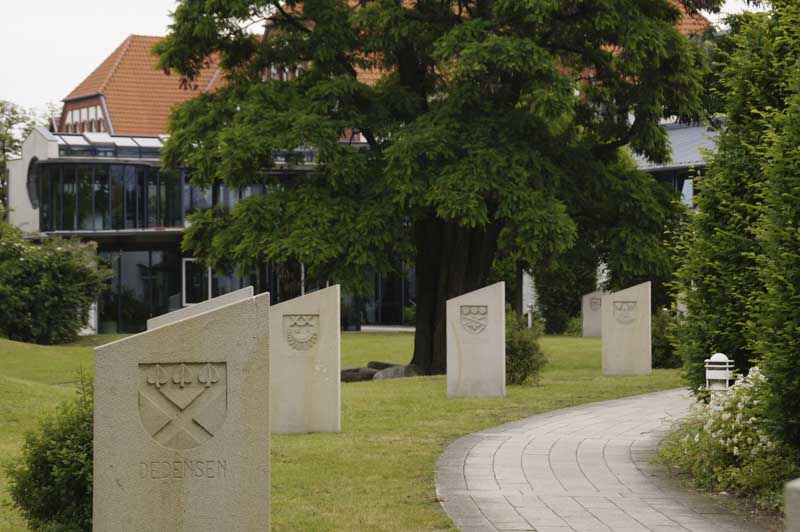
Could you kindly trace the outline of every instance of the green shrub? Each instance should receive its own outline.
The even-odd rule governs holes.
[[[403,312],[403,324],[412,326],[416,325],[416,305],[412,305],[404,307]]]
[[[664,440],[659,455],[661,460],[676,465],[691,475],[700,488],[716,491],[724,490],[752,497],[756,504],[766,509],[779,510],[782,504],[782,488],[785,481],[800,476],[800,457],[797,452],[775,438],[771,431],[771,423],[763,414],[764,404],[769,400],[770,388],[758,367],[754,366],[747,377],[739,380],[729,391],[712,394],[708,404],[698,403],[679,428]]]
[[[579,314],[578,316],[574,316],[568,320],[564,334],[570,336],[575,336],[579,337],[582,336],[582,318]]]
[[[527,324],[527,317],[519,317],[507,306],[506,313],[506,383],[520,385],[530,381],[536,382],[542,367],[546,364],[546,359],[538,343],[538,339],[544,328],[540,319],[534,319],[534,327],[528,328]]]
[[[67,240],[59,238],[45,238],[39,244],[24,239],[21,232],[8,224],[0,222],[0,300],[2,304],[0,315],[0,333],[14,340],[44,344],[62,343],[74,340],[87,321],[90,308],[103,291],[109,271],[101,266],[93,244],[84,244],[77,240]]]
[[[37,429],[26,436],[21,458],[6,465],[5,469],[9,479],[11,498],[33,530],[44,531],[76,531],[91,530],[92,508],[93,426],[93,402],[90,382],[82,379],[78,397],[62,405],[55,415],[45,418]]]
[[[652,364],[654,368],[677,368],[681,367],[681,358],[675,351],[670,339],[670,331],[677,319],[676,315],[672,311],[665,309],[659,309],[652,315],[651,322],[652,354]]]
[[[762,354],[761,366],[773,390],[767,411],[785,440],[800,451],[800,380],[797,373],[800,368],[800,233],[797,228],[800,224],[800,133],[800,70],[794,68],[794,75],[790,83],[794,94],[787,100],[788,108],[775,119],[775,140],[768,153],[768,165],[765,172],[767,178],[763,198],[764,210],[757,231],[764,252],[759,258],[759,274],[766,287],[757,304],[756,319],[751,335],[756,351]],[[786,5],[784,15],[791,20],[800,21],[800,7]],[[794,61],[800,60],[800,38],[793,39]],[[796,36],[796,25],[792,31]]]

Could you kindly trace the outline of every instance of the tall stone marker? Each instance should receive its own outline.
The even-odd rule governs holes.
[[[602,367],[604,375],[649,375],[652,371],[651,338],[651,282],[646,282],[617,292],[604,295],[602,299]]]
[[[147,320],[147,330],[149,330],[182,320],[220,307],[226,305],[253,297],[254,293],[252,285],[199,303],[189,305],[183,308]]]
[[[341,428],[341,404],[340,287],[336,285],[276,305],[270,308],[271,420],[272,433],[277,434],[320,432],[339,432]]]
[[[505,284],[501,282],[448,300],[446,304],[447,376],[448,397],[504,397],[506,390],[505,359]]]
[[[269,294],[263,294],[99,347],[95,350],[93,531],[262,531],[270,529],[269,342]]]
[[[604,294],[602,291],[595,291],[582,296],[582,337],[598,337],[602,335],[602,298]]]

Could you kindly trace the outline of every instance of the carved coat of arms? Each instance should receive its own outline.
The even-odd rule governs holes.
[[[625,325],[633,323],[637,319],[636,313],[637,301],[614,301],[613,304],[614,305],[613,312],[615,318],[618,323]]]
[[[163,446],[172,449],[183,450],[197,447],[213,437],[222,428],[227,412],[227,365],[223,362],[143,364],[139,364],[139,392],[138,397],[140,418],[144,428],[153,439]]]
[[[465,305],[460,307],[460,319],[462,327],[468,332],[472,334],[479,334],[485,330],[488,324],[488,306],[484,305]]]
[[[307,351],[316,345],[319,337],[319,315],[283,315],[283,323],[284,335],[287,342],[294,350],[301,351]]]
[[[591,297],[590,300],[589,305],[590,303],[590,309],[593,311],[597,311],[601,309],[602,303],[602,298],[598,297]]]

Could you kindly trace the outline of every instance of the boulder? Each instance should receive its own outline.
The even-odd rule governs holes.
[[[378,380],[418,376],[422,374],[420,370],[416,366],[410,365],[406,366],[402,365],[395,365],[377,372],[373,379]]]
[[[356,382],[372,380],[378,370],[372,368],[362,367],[355,368],[346,368],[341,370],[341,382]]]

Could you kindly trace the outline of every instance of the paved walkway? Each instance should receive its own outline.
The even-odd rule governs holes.
[[[758,530],[741,518],[731,514],[709,498],[683,490],[662,467],[648,463],[657,445],[672,423],[687,413],[691,402],[688,392],[680,389],[593,404],[542,414],[463,437],[452,444],[438,460],[436,475],[437,492],[445,510],[463,531],[504,531],[535,530],[540,532],[677,531],[705,532],[716,531],[737,532]]]

